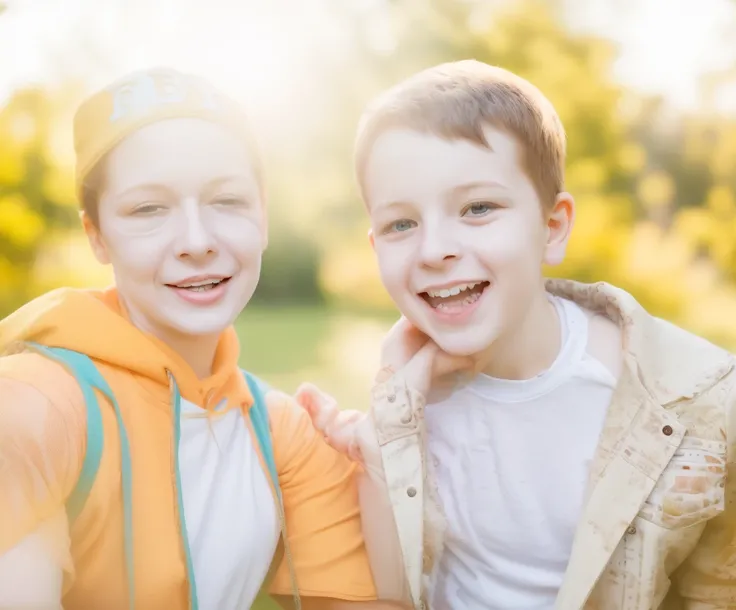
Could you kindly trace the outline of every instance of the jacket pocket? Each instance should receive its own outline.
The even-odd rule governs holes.
[[[654,489],[639,512],[639,517],[665,528],[674,529],[690,526],[715,517],[724,510],[725,502],[726,460],[726,442],[702,439],[685,435],[679,448],[658,480]]]

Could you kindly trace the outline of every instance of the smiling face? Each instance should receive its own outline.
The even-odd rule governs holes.
[[[260,275],[262,253],[266,245],[266,220],[258,181],[244,143],[221,126],[198,119],[172,119],[151,124],[131,134],[108,155],[104,167],[104,181],[98,204],[98,227],[84,216],[84,225],[98,261],[112,265],[119,294],[135,325],[165,341],[172,336],[191,335],[218,335],[233,322],[252,296]]]
[[[383,283],[401,312],[445,351],[457,355],[475,355],[485,350],[500,337],[512,335],[522,324],[531,307],[544,297],[542,262],[561,262],[572,219],[572,201],[567,194],[561,194],[550,213],[543,211],[537,191],[521,165],[519,145],[514,137],[489,127],[484,130],[488,148],[460,138],[450,140],[412,130],[391,129],[378,136],[368,156],[362,181],[371,219],[372,237]]]

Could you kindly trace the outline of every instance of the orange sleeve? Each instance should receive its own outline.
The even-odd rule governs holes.
[[[84,453],[85,413],[79,408],[81,392],[73,378],[60,366],[36,354],[23,353],[0,358],[0,516],[0,553],[7,551],[60,511],[75,484],[80,471]]]
[[[284,504],[288,540],[301,595],[308,597],[323,597],[354,601],[375,600],[376,592],[362,535],[354,464],[330,447],[313,427],[308,414],[286,395],[272,392],[268,398],[275,457]],[[271,594],[288,596],[293,591],[285,556],[276,573],[270,589]]]

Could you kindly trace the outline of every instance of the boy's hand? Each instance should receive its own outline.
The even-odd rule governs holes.
[[[431,339],[402,316],[393,326],[384,340],[382,349],[381,368],[377,381],[381,382],[398,373],[408,386],[426,398],[433,380],[454,372],[470,370],[477,364],[470,356],[452,356],[442,351]]]
[[[460,370],[470,370],[474,363],[473,358],[451,356],[443,352],[423,333],[402,317],[390,330],[383,342],[381,362],[382,366],[377,381],[382,382],[394,375],[400,375],[406,385],[425,398],[434,379]],[[315,428],[323,434],[327,442],[336,450],[346,455],[369,471],[380,468],[380,451],[374,424],[369,413],[353,410],[341,410],[334,398],[310,383],[304,383],[296,390],[295,401],[308,412]]]

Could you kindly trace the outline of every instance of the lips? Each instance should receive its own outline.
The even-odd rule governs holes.
[[[210,276],[208,277],[203,277],[191,278],[175,284],[167,284],[168,287],[195,292],[206,292],[214,289],[223,284],[228,282],[231,278],[226,276]]]

